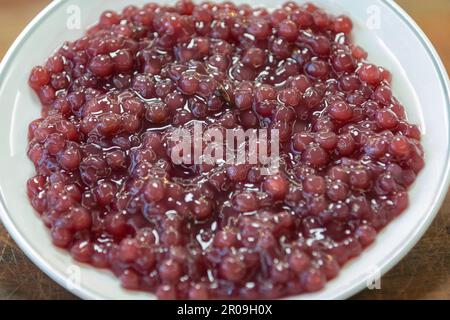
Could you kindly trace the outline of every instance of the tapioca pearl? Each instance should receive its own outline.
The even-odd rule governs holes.
[[[399,121],[398,128],[397,128],[399,132],[400,132],[405,136],[416,140],[420,140],[421,136],[421,133],[419,127],[416,125],[409,124],[403,121]]]
[[[319,35],[307,39],[307,43],[315,54],[322,57],[326,57],[329,56],[331,49],[331,45],[330,40],[325,36]]]
[[[279,102],[272,100],[266,100],[256,103],[255,107],[254,107],[257,114],[258,114],[262,117],[270,117],[278,107],[279,106]]]
[[[376,237],[377,233],[377,231],[372,227],[368,225],[360,225],[355,231],[355,236],[356,238],[363,247],[366,247],[373,243]]]
[[[378,177],[376,182],[378,187],[381,188],[382,191],[386,193],[391,193],[397,190],[398,186],[398,185],[394,176],[388,173],[384,173]]]
[[[285,19],[278,24],[277,29],[276,27],[278,36],[283,38],[287,40],[288,41],[292,42],[296,40],[298,35],[298,27],[294,21],[287,19]]]
[[[390,110],[396,114],[399,119],[404,120],[406,119],[406,112],[404,107],[397,101],[393,98],[394,101],[393,102],[389,107]]]
[[[139,246],[143,248],[149,248],[156,243],[157,240],[154,232],[155,230],[149,227],[145,227],[140,229],[136,232],[135,238],[138,243]],[[148,251],[147,254],[149,254]]]
[[[295,151],[301,152],[303,151],[314,142],[314,137],[312,134],[305,132],[301,132],[295,134],[292,139],[292,144]]]
[[[207,284],[200,283],[196,283],[192,285],[192,286],[189,290],[188,294],[188,298],[192,300],[206,300],[210,298],[209,289]]]
[[[122,106],[124,110],[124,111],[137,115],[142,115],[144,112],[145,108],[144,104],[142,100],[136,97],[131,97],[122,102]]]
[[[73,207],[68,213],[66,217],[68,221],[68,226],[71,230],[76,231],[88,230],[91,228],[92,224],[92,217],[91,215],[85,208],[81,207]]]
[[[208,98],[214,95],[217,89],[218,85],[218,83],[211,77],[201,77],[199,81],[199,85],[198,89],[197,94],[201,96],[201,97]]]
[[[295,89],[302,94],[306,92],[306,90],[312,86],[312,84],[308,77],[304,75],[299,75],[291,77],[288,79],[288,83],[289,83],[291,88]]]
[[[250,166],[246,164],[238,164],[234,165],[231,165],[226,168],[226,172],[228,176],[229,179],[234,182],[238,182],[245,181],[247,178],[248,173],[250,168]]]
[[[307,209],[309,213],[310,214],[314,216],[318,216],[328,208],[329,204],[329,202],[324,195],[318,195],[320,196],[315,196],[308,199],[307,204]]]
[[[360,89],[362,84],[361,85],[361,81],[358,76],[354,74],[349,74],[351,75],[344,75],[339,78],[339,86],[341,90],[348,92],[352,92]]]
[[[89,68],[94,75],[100,77],[109,77],[107,76],[113,75],[112,74],[114,70],[114,63],[112,59],[109,55],[100,54],[93,57],[89,64]]]
[[[345,72],[352,73],[356,68],[356,63],[352,55],[348,53],[344,52],[339,52],[339,51],[333,55],[331,59],[331,62],[333,67],[336,72]]]
[[[59,160],[58,160],[62,167],[63,168],[69,171],[74,171],[78,169],[81,161],[81,156],[79,151],[78,148],[73,147],[69,147],[60,155]]]
[[[352,55],[358,60],[363,60],[367,59],[368,55],[367,51],[365,51],[362,47],[352,45],[354,46],[351,46],[352,51]]]
[[[290,14],[290,18],[294,21],[295,21],[299,28],[302,29],[308,28],[312,26],[314,22],[312,15],[308,12],[303,10],[295,10]]]
[[[122,287],[129,290],[138,290],[140,287],[140,277],[137,272],[132,269],[127,269],[123,271],[123,272],[119,277]]]
[[[315,108],[321,103],[323,95],[316,89],[312,87],[310,87],[303,93],[303,97],[304,105],[310,110]]]
[[[245,265],[241,259],[237,256],[226,256],[221,262],[219,268],[219,273],[221,277],[229,281],[234,282],[239,282],[243,280],[246,274],[246,269]]]
[[[113,53],[112,59],[113,67],[115,72],[121,73],[125,73],[128,72],[133,69],[134,63],[134,59],[132,54],[129,50],[125,49],[121,49]]]
[[[255,37],[255,39],[262,40],[267,39],[270,35],[271,33],[271,29],[269,24],[267,20],[263,18],[255,17],[256,18],[251,18],[247,27],[247,32]]]
[[[311,145],[306,148],[302,154],[302,157],[303,161],[307,163],[316,168],[319,168],[324,166],[328,164],[330,160],[329,154],[328,154],[326,150],[319,146],[318,146]]]
[[[66,74],[68,73],[60,73],[58,74],[53,74],[51,77],[51,86],[57,91],[65,89],[70,85],[70,80],[68,75]]]
[[[423,155],[420,155],[415,152],[413,152],[410,157],[407,161],[407,165],[410,167],[413,172],[417,174],[423,169],[425,165],[425,161],[424,160]]]
[[[339,135],[338,139],[337,150],[341,156],[351,156],[356,150],[356,145],[354,139],[352,135],[348,133],[340,135]]]
[[[364,146],[364,150],[365,154],[369,155],[371,158],[378,159],[382,158],[388,151],[389,143],[383,137],[373,136],[368,139]]]
[[[176,127],[185,125],[185,124],[194,119],[194,118],[191,112],[186,110],[180,110],[176,115],[175,113],[172,124]]]
[[[397,216],[404,211],[408,207],[409,203],[409,199],[408,195],[406,191],[399,191],[395,193],[391,196],[392,205],[391,212],[391,213],[394,217]]]
[[[310,258],[305,252],[297,250],[295,250],[290,254],[289,259],[289,266],[294,272],[299,273],[306,271],[309,267],[311,263],[311,259]]]
[[[109,10],[104,12],[103,12],[99,20],[99,25],[106,28],[107,27],[111,27],[111,26],[119,23],[121,19],[119,14],[114,11]]]
[[[91,258],[91,262],[90,262],[94,267],[99,268],[107,268],[111,266],[108,260],[108,252],[106,248],[101,248],[97,245],[94,246],[94,251]]]
[[[175,91],[170,93],[165,97],[164,101],[166,104],[171,114],[175,114],[177,111],[185,106],[186,102],[184,95],[183,95],[177,91]]]
[[[178,230],[173,227],[169,227],[162,232],[160,240],[161,240],[161,243],[167,246],[172,246],[184,244],[183,243],[184,240],[182,235]],[[183,213],[186,214],[186,212]]]
[[[254,69],[240,63],[234,65],[231,69],[231,74],[232,78],[236,81],[252,81],[255,79],[256,73]]]
[[[349,182],[353,189],[362,190],[368,189],[372,183],[370,174],[367,170],[363,169],[355,169],[350,171],[349,178]]]
[[[181,265],[177,262],[171,259],[166,259],[168,260],[163,261],[159,267],[158,268],[158,272],[161,279],[163,283],[176,283],[182,275],[182,269]]]
[[[119,213],[111,213],[106,216],[105,221],[105,228],[107,232],[111,235],[115,237],[122,238],[126,236],[130,231],[130,227],[127,223],[127,221],[126,216],[121,212],[117,212]]]
[[[177,291],[174,285],[163,284],[159,286],[158,286],[156,290],[156,295],[158,299],[163,300],[173,300],[177,299]]]
[[[392,75],[390,71],[382,67],[379,67],[380,72],[381,74],[382,80],[388,83],[389,85],[392,81]]]
[[[324,193],[326,189],[326,185],[325,180],[323,177],[315,175],[309,175],[303,182],[303,187],[306,192],[312,194],[322,194]]]
[[[72,245],[70,249],[70,252],[72,256],[75,260],[80,262],[87,263],[91,262],[91,259],[94,252],[93,245],[90,241],[86,240],[79,240],[72,244]]]
[[[165,103],[161,101],[155,101],[153,102],[149,102],[147,105],[145,116],[146,120],[153,124],[160,124],[166,122],[169,117],[169,109],[166,103]]]
[[[28,179],[27,184],[27,193],[30,198],[36,195],[41,192],[45,189],[46,181],[47,180],[45,176],[36,175],[35,177]]]
[[[347,35],[350,34],[353,28],[353,24],[350,18],[346,16],[342,15],[337,17],[336,18],[333,23],[333,31],[336,33],[343,33]]]
[[[238,243],[237,234],[234,232],[230,230],[225,229],[216,233],[214,237],[213,243],[215,247],[223,249],[228,248],[230,248],[234,246]]]
[[[29,79],[29,84],[33,89],[37,91],[42,87],[49,84],[51,79],[51,76],[49,72],[46,68],[39,66],[32,68],[32,70]]]
[[[270,276],[273,281],[281,284],[285,283],[289,280],[290,276],[290,271],[287,265],[283,263],[279,262],[280,263],[275,263],[270,269]]]
[[[283,38],[274,38],[274,39],[270,41],[269,45],[272,53],[277,59],[282,60],[287,59],[291,56],[293,48],[292,43],[291,43]]]
[[[211,23],[213,19],[213,15],[210,9],[199,6],[195,6],[192,13],[193,18],[197,21],[200,21],[206,23]]]
[[[118,133],[120,130],[122,126],[122,118],[120,115],[113,113],[107,113],[99,116],[98,119],[97,129],[99,134],[106,137],[111,137]]]
[[[279,141],[283,143],[287,142],[291,139],[292,133],[293,125],[291,122],[285,121],[275,121],[270,124],[269,129],[272,134],[274,133],[274,130],[278,130]]]
[[[246,110],[251,108],[253,103],[253,91],[250,89],[245,89],[247,90],[241,89],[243,90],[239,90],[234,93],[234,102],[236,107],[241,110]]]
[[[64,71],[65,63],[63,56],[59,54],[56,54],[48,59],[46,63],[45,68],[51,73],[60,73]]]
[[[278,100],[288,106],[295,107],[299,105],[301,101],[301,94],[296,90],[292,88],[282,89],[278,94]]]
[[[233,201],[232,199],[233,207],[234,209],[239,212],[252,212],[258,209],[259,205],[258,200],[254,193],[248,192],[241,192],[234,196]]]
[[[43,119],[37,119],[33,121],[28,125],[28,141],[32,141],[35,137],[35,133],[38,128],[41,127],[42,121],[43,123]]]
[[[83,159],[80,164],[80,171],[81,177],[84,183],[91,185],[98,181],[101,178],[107,176],[109,172],[109,168],[107,166],[106,162],[102,159],[98,157],[94,156],[90,156]]]
[[[99,182],[93,192],[97,201],[101,206],[105,206],[111,203],[112,201],[116,195],[117,191],[117,185],[112,182],[108,181],[104,180],[106,181],[99,181]]]
[[[275,112],[273,119],[275,121],[283,121],[291,123],[295,121],[296,117],[296,113],[294,108],[287,106],[280,106]]]
[[[154,97],[155,93],[155,81],[153,77],[149,75],[140,74],[136,74],[138,75],[135,75],[132,81],[132,89],[145,99],[149,99]]]
[[[372,99],[381,104],[385,106],[387,106],[391,104],[393,100],[392,91],[390,87],[386,85],[382,84],[376,88],[373,94]]]
[[[259,68],[265,64],[267,57],[267,55],[265,51],[259,48],[255,47],[247,50],[243,54],[241,59],[243,64],[247,66],[255,69]]]
[[[126,113],[125,113],[121,115],[122,126],[122,130],[126,133],[133,134],[137,132],[141,129],[142,125],[142,123],[141,119],[137,115]],[[126,145],[129,145],[130,141],[126,141]],[[116,139],[115,143],[119,145],[118,141]],[[123,147],[125,145],[121,144],[119,144]]]
[[[267,178],[266,179],[263,184],[263,190],[269,194],[275,201],[284,199],[289,190],[289,184],[287,180],[283,176],[279,175],[275,175]]]
[[[324,78],[328,75],[329,71],[329,66],[325,61],[321,60],[314,60],[310,62],[308,62],[305,66],[305,71],[309,76],[313,78],[320,79]]]
[[[381,74],[377,66],[376,66],[372,64],[363,64],[357,71],[359,76],[361,80],[369,84],[373,85],[377,85],[380,83],[381,79]]]
[[[310,268],[310,269],[301,273],[300,278],[304,288],[306,292],[316,292],[320,290],[325,286],[326,280],[325,276],[318,270],[313,268]]]
[[[275,88],[271,85],[267,84],[261,84],[260,86],[255,89],[255,100],[258,102],[266,101],[267,100],[275,100],[277,97],[277,92]]]
[[[246,129],[253,128],[257,128],[259,124],[259,119],[255,112],[251,110],[246,110],[239,113],[239,120],[242,126]]]
[[[365,197],[361,196],[355,196],[349,198],[349,202],[350,212],[351,216],[357,219],[370,219],[372,215],[372,210],[368,201]]]
[[[118,170],[127,168],[126,167],[127,157],[124,151],[120,150],[113,150],[115,151],[108,152],[105,157],[105,159],[107,163],[113,170]]]
[[[130,88],[131,86],[132,76],[128,74],[115,74],[112,79],[112,83],[116,88],[120,90],[124,90]]]
[[[179,80],[178,81],[178,87],[182,93],[186,94],[187,95],[192,95],[196,93],[198,89],[199,85],[199,81],[195,75],[191,74],[183,74]]]
[[[288,17],[288,15],[286,11],[282,9],[276,9],[271,13],[269,18],[270,20],[271,25],[274,27],[278,27],[280,23]]]
[[[330,26],[332,22],[331,19],[326,12],[320,9],[318,9],[313,12],[312,13],[313,18],[315,26],[320,29],[325,30],[327,30]]]
[[[406,159],[410,156],[411,152],[411,147],[407,137],[401,136],[395,136],[392,140],[389,145],[389,151],[396,157],[400,159]]]
[[[153,203],[161,201],[165,196],[165,187],[162,181],[154,179],[150,179],[147,183],[144,190],[144,196],[146,201],[150,203]]]
[[[339,180],[330,183],[327,188],[327,195],[329,199],[335,202],[342,201],[343,201],[347,198],[349,191],[348,185],[345,183]]]
[[[60,228],[56,227],[51,229],[51,236],[53,244],[58,247],[65,248],[67,248],[72,242],[74,238],[73,233],[69,230],[65,228]]]
[[[66,142],[64,138],[61,134],[57,133],[52,133],[46,138],[45,143],[44,145],[49,154],[54,155],[56,155],[65,149]]]
[[[326,132],[320,132],[316,135],[315,140],[322,148],[328,151],[331,151],[335,149],[337,145],[338,139],[337,135],[333,132],[330,131]]]
[[[54,101],[56,94],[55,90],[52,86],[48,85],[43,85],[38,91],[38,95],[40,100],[43,105],[51,105]]]
[[[214,54],[208,58],[208,62],[212,67],[216,68],[220,71],[224,72],[225,71],[229,68],[230,64],[230,60],[227,56],[219,54]]]
[[[214,206],[212,201],[202,197],[194,202],[193,208],[193,212],[196,220],[200,222],[205,221],[211,218],[213,213]]]
[[[342,101],[336,101],[332,103],[331,103],[329,107],[328,111],[331,117],[335,120],[345,122],[350,120],[353,116],[353,111],[352,107],[347,104],[346,102]]]

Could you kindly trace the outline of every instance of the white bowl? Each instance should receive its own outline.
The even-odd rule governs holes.
[[[428,39],[412,20],[393,1],[373,0],[321,0],[316,2],[331,12],[348,14],[355,21],[354,40],[368,50],[370,61],[387,67],[394,75],[394,94],[404,103],[411,121],[420,125],[423,133],[423,144],[426,154],[426,165],[410,191],[411,204],[407,210],[380,233],[375,243],[360,256],[345,266],[338,277],[327,284],[326,288],[318,293],[293,297],[313,299],[344,299],[365,288],[367,279],[384,273],[394,266],[418,241],[434,218],[445,196],[449,181],[449,117],[450,99],[448,77],[440,60]],[[39,117],[41,106],[27,83],[28,74],[32,67],[43,63],[52,52],[66,40],[74,40],[82,35],[87,26],[92,25],[104,9],[119,10],[130,4],[143,5],[147,0],[116,0],[107,2],[100,0],[68,0],[53,2],[32,21],[15,42],[2,62],[0,69],[0,99],[3,110],[0,122],[0,212],[2,220],[12,236],[29,258],[54,280],[80,297],[88,299],[153,299],[155,295],[127,291],[121,288],[118,280],[110,272],[75,263],[68,253],[53,246],[48,232],[30,205],[26,195],[26,180],[34,174],[34,168],[26,156],[28,123]],[[81,29],[69,30],[66,25],[78,10],[81,15]],[[260,0],[260,6],[272,7],[281,4],[283,0]]]

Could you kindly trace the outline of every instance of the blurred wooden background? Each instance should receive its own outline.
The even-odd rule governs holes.
[[[440,211],[438,216],[426,234],[410,253],[401,262],[381,279],[381,290],[366,290],[354,297],[356,299],[450,299],[450,194]],[[75,299],[75,297],[50,279],[37,268],[24,255],[0,224],[0,300],[5,299]],[[450,72],[450,0],[396,0],[400,5],[415,19],[432,41]],[[13,41],[30,20],[46,5],[51,1],[47,0],[0,0],[0,58],[2,58]]]

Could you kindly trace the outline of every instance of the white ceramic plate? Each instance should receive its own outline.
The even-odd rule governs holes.
[[[370,61],[387,67],[394,75],[393,85],[395,94],[405,105],[411,121],[420,125],[423,133],[423,143],[426,153],[426,166],[410,191],[411,204],[407,210],[380,233],[375,243],[358,258],[346,265],[336,279],[328,283],[325,289],[315,294],[299,296],[293,298],[324,299],[344,299],[365,288],[367,279],[378,274],[383,274],[395,265],[418,241],[432,221],[438,210],[448,189],[449,175],[449,115],[450,101],[448,77],[441,62],[432,46],[420,29],[393,1],[373,0],[320,0],[315,2],[332,12],[348,14],[355,22],[355,41],[368,50]],[[153,299],[154,295],[126,291],[120,287],[119,282],[111,273],[73,262],[68,253],[52,246],[48,231],[30,206],[26,194],[26,180],[34,174],[34,168],[26,156],[28,123],[39,116],[41,106],[27,83],[29,72],[34,65],[42,64],[51,53],[66,40],[74,40],[82,35],[87,26],[92,25],[104,9],[119,10],[130,4],[143,5],[145,0],[112,0],[107,2],[100,0],[69,0],[53,2],[33,20],[15,42],[2,62],[0,69],[0,97],[2,112],[0,119],[0,212],[2,220],[12,236],[29,258],[54,280],[80,297],[88,299]],[[82,29],[68,29],[67,24],[75,22],[69,19],[80,10]],[[258,5],[272,7],[281,4],[283,0],[259,0]]]

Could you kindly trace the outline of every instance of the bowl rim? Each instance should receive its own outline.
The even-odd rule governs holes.
[[[67,288],[66,284],[67,280],[62,274],[58,272],[34,250],[21,234],[7,212],[3,196],[0,191],[0,217],[5,227],[13,239],[19,247],[25,254],[39,269],[64,288],[73,294],[83,299],[96,300],[104,298],[94,293],[83,287]],[[407,237],[401,246],[396,249],[394,254],[387,258],[379,267],[380,274],[383,275],[396,265],[416,244],[421,238],[435,218],[446,196],[450,183],[450,161],[449,161],[445,167],[438,192],[418,228]],[[397,15],[408,27],[420,41],[421,45],[426,49],[428,55],[431,59],[435,69],[439,77],[441,89],[445,95],[448,122],[450,119],[450,83],[448,74],[444,65],[436,50],[429,39],[413,19],[393,0],[379,0]],[[64,3],[64,0],[54,0],[37,14],[19,35],[8,50],[0,64],[0,75],[2,74],[22,44],[29,36],[32,30],[37,26],[51,13]],[[346,299],[359,292],[365,287],[365,283],[362,282],[349,285],[347,289],[333,297],[333,299]],[[447,148],[447,156],[450,159],[450,148]],[[450,129],[448,133],[450,137]]]

